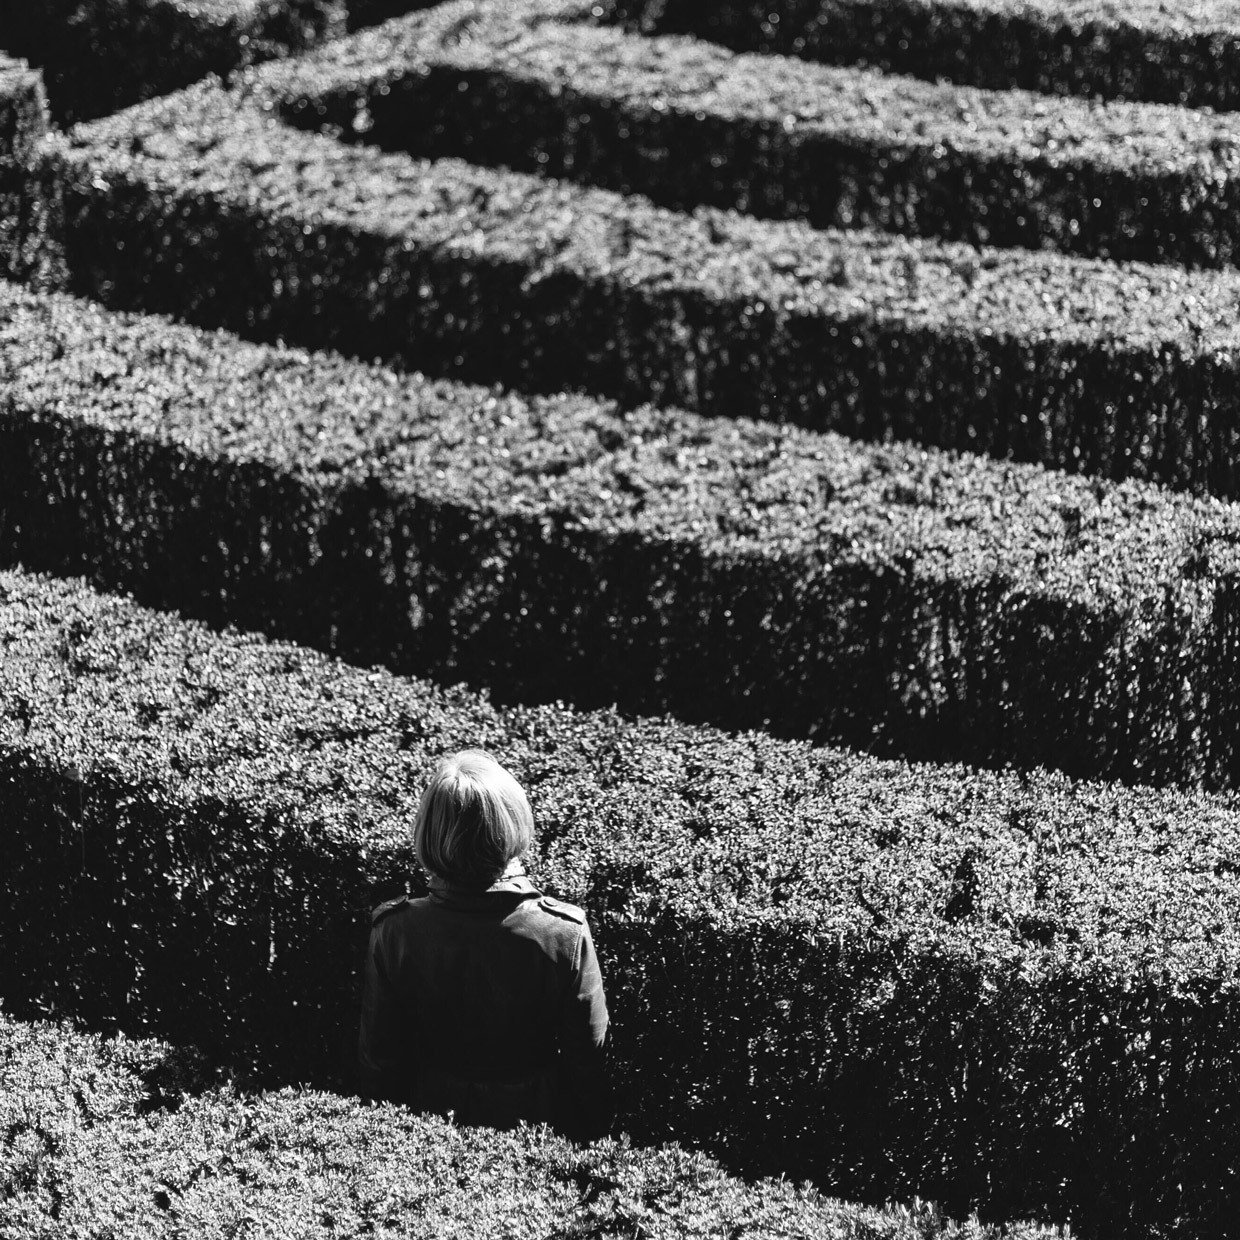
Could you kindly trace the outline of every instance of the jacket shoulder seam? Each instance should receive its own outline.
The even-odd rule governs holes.
[[[377,925],[383,918],[409,902],[409,896],[406,894],[385,902],[379,905],[372,911],[371,918],[372,925]]]

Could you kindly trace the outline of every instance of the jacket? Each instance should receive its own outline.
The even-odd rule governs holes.
[[[585,912],[539,892],[515,863],[487,890],[461,888],[435,879],[426,898],[401,897],[375,908],[366,960],[359,1048],[362,1091],[371,1097],[402,1102],[420,1110],[454,1114],[457,1122],[507,1128],[521,1120],[546,1123],[579,1140],[604,1135],[611,1118],[605,1068],[608,1017],[600,969]]]

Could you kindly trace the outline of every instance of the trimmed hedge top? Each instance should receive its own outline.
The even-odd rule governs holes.
[[[302,834],[319,849],[355,855],[376,882],[416,870],[409,835],[414,796],[432,763],[445,751],[477,745],[495,752],[529,790],[538,825],[537,875],[565,897],[586,904],[596,916],[650,919],[666,913],[727,928],[782,925],[808,935],[957,955],[998,976],[1096,975],[1101,980],[1156,978],[1169,996],[1183,987],[1235,990],[1240,946],[1240,803],[1232,798],[1070,782],[1049,773],[1007,774],[895,763],[748,734],[732,737],[708,729],[550,707],[496,709],[478,696],[350,667],[295,646],[210,631],[74,584],[9,572],[0,574],[0,751],[91,785],[103,780],[149,790],[171,815],[196,803],[235,805],[275,838]]]
[[[1137,482],[1107,483],[977,456],[857,442],[832,434],[649,408],[628,411],[582,396],[527,397],[400,373],[326,354],[247,343],[236,338],[0,283],[0,405],[10,417],[56,417],[182,446],[201,457],[260,462],[323,485],[371,481],[394,493],[503,515],[517,513],[695,547],[706,554],[800,561],[810,573],[889,565],[931,580],[1002,581],[1011,589],[1109,612],[1130,610],[1144,599],[1175,598],[1208,614],[1212,591],[1240,568],[1240,509],[1218,501],[1186,497]]]
[[[616,28],[593,26],[589,0],[507,0],[483,5],[463,0],[326,45],[304,57],[265,68],[260,79],[287,107],[303,107],[330,92],[347,92],[377,107],[402,78],[441,69],[509,75],[553,93],[568,92],[637,114],[653,109],[724,122],[770,127],[790,145],[816,137],[851,146],[879,147],[898,157],[911,150],[951,149],[1015,163],[1036,160],[1041,167],[1093,164],[1098,170],[1186,175],[1212,187],[1240,173],[1240,121],[1229,115],[1157,104],[1097,102],[1014,90],[996,91],[936,83],[871,70],[834,68],[790,58],[739,54],[689,37],[636,38]]]
[[[251,1097],[220,1089],[195,1098],[168,1097],[176,1110],[150,1114],[150,1071],[177,1054],[163,1044],[91,1037],[62,1026],[22,1025],[0,1015],[0,1230],[17,1234],[231,1235],[252,1228],[273,1228],[282,1235],[338,1237],[396,1228],[405,1236],[626,1235],[636,1229],[648,1237],[717,1237],[721,1227],[737,1234],[901,1240],[1050,1240],[1068,1233],[1027,1224],[996,1228],[950,1222],[929,1207],[873,1209],[849,1205],[782,1182],[743,1183],[723,1173],[711,1159],[676,1148],[640,1149],[612,1140],[581,1149],[544,1130],[520,1129],[512,1134],[457,1127],[440,1119],[320,1093],[290,1091]]]
[[[798,223],[754,220],[731,212],[702,210],[686,215],[658,208],[640,198],[445,160],[426,162],[299,131],[215,84],[207,83],[74,130],[54,148],[72,181],[145,185],[171,202],[209,201],[284,214],[393,239],[405,247],[528,266],[544,281],[557,273],[751,302],[789,316],[823,314],[848,323],[861,316],[944,333],[978,333],[1011,338],[1047,338],[1113,349],[1172,350],[1198,356],[1230,358],[1240,346],[1240,272],[1189,272],[1156,265],[1110,263],[1043,253],[983,249],[862,232],[816,231]]]

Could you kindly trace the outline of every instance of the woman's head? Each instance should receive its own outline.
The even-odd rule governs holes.
[[[466,750],[447,757],[438,764],[419,803],[413,839],[420,864],[429,872],[451,882],[469,886],[486,886],[498,879],[510,861],[523,855],[532,842],[533,818],[528,799],[519,784],[506,769],[482,751]]]

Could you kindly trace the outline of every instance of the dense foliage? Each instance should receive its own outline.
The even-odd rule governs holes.
[[[198,322],[540,391],[584,389],[638,404],[650,400],[719,415],[785,420],[881,440],[891,436],[1028,459],[1104,476],[1136,475],[1236,495],[1240,274],[1118,264],[1019,250],[988,250],[860,232],[833,232],[706,209],[680,215],[636,197],[447,160],[429,163],[299,130],[240,97],[208,83],[79,129],[46,152],[45,167],[66,182],[69,259],[76,288],[113,305],[172,312]]]
[[[1221,109],[1240,107],[1240,30],[1235,5],[1225,0],[1034,0],[602,0],[610,17],[637,31],[694,35],[745,51],[792,55],[829,63],[860,63],[891,71],[997,89],[1015,87],[1052,93],[1125,98]]]
[[[54,179],[32,167],[35,148],[48,129],[46,100],[40,75],[22,61],[10,59],[0,49],[0,279],[24,279],[36,284],[59,284],[63,278],[56,249],[63,230],[55,205]]]
[[[987,91],[764,55],[739,55],[695,39],[641,38],[590,22],[591,0],[456,0],[425,14],[282,65],[266,76],[310,124],[418,156],[450,156],[580,179],[686,210],[701,205],[740,209],[760,217],[803,218],[816,227],[872,227],[983,244],[1017,245],[1126,259],[1220,265],[1240,259],[1240,121],[1231,116],[1156,105],[1054,99],[1024,91]]]
[[[44,285],[64,276],[97,303],[0,288],[0,560],[77,573],[217,627],[19,570],[0,575],[0,921],[6,1003],[203,1046],[249,1084],[351,1085],[358,964],[373,902],[422,883],[408,844],[410,801],[435,757],[468,744],[491,748],[530,789],[539,825],[534,877],[589,909],[607,974],[625,1127],[638,1138],[706,1145],[736,1171],[805,1175],[858,1199],[932,1195],[954,1211],[1067,1219],[1091,1236],[1196,1240],[1233,1231],[1240,1127],[1240,800],[1225,795],[1071,782],[1041,767],[1226,789],[1240,773],[1238,509],[1121,478],[1240,497],[1240,273],[1171,266],[1232,261],[1240,128],[1229,117],[1166,107],[994,94],[812,63],[853,57],[863,28],[879,65],[1006,86],[1031,70],[1010,41],[1053,52],[1028,84],[1058,90],[1230,103],[1235,37],[1224,3],[959,0],[447,4],[285,62],[245,67],[342,29],[337,0],[115,0],[0,3],[8,52],[32,39],[61,118],[94,114],[214,70],[221,78],[49,140],[38,77],[0,61],[0,265]],[[526,1209],[558,1238],[748,1232],[984,1239],[982,1226],[844,1207],[779,1185],[742,1186],[682,1152],[574,1151],[539,1134],[474,1134],[338,1097],[221,1091],[195,1056],[0,1021],[0,1235],[316,1234],[394,1226],[440,1235],[519,1231]],[[825,221],[1160,259],[1157,266],[808,226]],[[902,754],[1015,765],[1017,772],[911,765],[775,738],[781,733]],[[389,368],[178,325],[125,307],[385,361]],[[680,714],[681,722],[537,704],[554,698]],[[354,27],[414,4],[358,0]],[[413,367],[527,393],[522,396],[408,373]],[[456,676],[522,704],[441,687]],[[765,730],[725,736],[693,721]]]
[[[104,115],[138,101],[185,86],[209,73],[227,75],[251,62],[305,48],[318,39],[343,32],[346,0],[5,0],[0,6],[0,48],[26,57],[43,67],[54,116],[64,124]]]
[[[22,1011],[52,1007],[198,1044],[262,1079],[348,1082],[356,1007],[355,980],[372,902],[419,880],[407,835],[411,797],[439,753],[473,743],[493,750],[530,790],[539,827],[536,879],[591,911],[613,1002],[624,1127],[640,1138],[701,1140],[745,1170],[809,1175],[846,1196],[930,1194],[958,1213],[975,1203],[1002,1217],[1068,1217],[1081,1226],[1207,1235],[1231,1209],[1230,1159],[1240,1127],[1240,993],[1236,986],[1240,809],[1233,800],[1072,783],[1044,772],[1005,775],[887,763],[835,750],[550,707],[496,709],[480,698],[344,666],[300,648],[209,631],[69,583],[6,573],[0,618],[0,780],[9,840],[0,890],[0,931],[10,951],[6,991]]]
[[[643,1151],[612,1141],[581,1149],[538,1129],[499,1134],[337,1097],[291,1090],[253,1098],[222,1087],[204,1093],[208,1080],[198,1060],[158,1043],[89,1037],[64,1026],[20,1024],[0,1015],[0,1232],[30,1240],[78,1235],[124,1237],[236,1236],[247,1231],[292,1238],[355,1236],[396,1228],[403,1237],[468,1238],[540,1235],[565,1240],[641,1235],[654,1240],[715,1240],[722,1233],[818,1240],[1055,1240],[1059,1231],[1027,1225],[998,1228],[952,1223],[928,1208],[876,1210],[850,1206],[783,1182],[739,1183],[708,1159],[671,1147]]]
[[[11,559],[139,591],[146,601],[291,637],[365,661],[487,685],[506,698],[611,703],[732,726],[764,726],[786,735],[837,737],[904,754],[1056,766],[1081,774],[1140,775],[1151,782],[1234,783],[1240,718],[1230,695],[1217,692],[1236,677],[1236,560],[1240,529],[1234,509],[1133,483],[1103,484],[1029,467],[651,408],[628,413],[586,397],[522,398],[200,331],[10,286],[0,288],[0,523]]]

